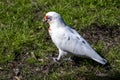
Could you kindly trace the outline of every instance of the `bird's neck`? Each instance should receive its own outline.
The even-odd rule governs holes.
[[[52,22],[49,23],[50,27],[56,29],[54,28],[58,29],[60,27],[65,27],[66,24],[65,24],[63,20],[61,20]]]

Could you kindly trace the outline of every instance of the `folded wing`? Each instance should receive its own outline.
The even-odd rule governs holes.
[[[62,38],[61,43],[61,45],[59,47],[63,50],[67,52],[69,52],[75,55],[87,56],[88,57],[102,64],[106,64],[104,63],[108,62],[104,59],[93,50],[84,38],[79,35],[75,30],[69,27],[66,27],[65,31],[64,32],[64,36],[63,37],[65,38]]]

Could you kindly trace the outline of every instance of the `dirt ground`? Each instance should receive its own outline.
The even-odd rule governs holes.
[[[104,26],[100,26],[93,24],[95,25],[93,25],[90,27],[86,29],[82,29],[81,32],[83,33],[83,37],[91,44],[93,43],[97,43],[99,41],[103,41],[104,43],[105,48],[106,46],[105,50],[107,50],[112,47],[118,46],[120,42],[120,27],[118,26],[108,26],[102,25]]]

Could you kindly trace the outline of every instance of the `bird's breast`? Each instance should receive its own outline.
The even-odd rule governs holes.
[[[64,37],[64,32],[60,30],[62,29],[49,29],[51,30],[47,30],[49,31],[49,35],[50,35],[53,42],[57,47],[60,45]]]

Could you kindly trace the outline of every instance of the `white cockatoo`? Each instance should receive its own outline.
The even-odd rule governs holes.
[[[52,40],[54,44],[55,44],[59,51],[59,54],[57,58],[54,58],[54,60],[57,60],[55,61],[62,59],[60,58],[68,54],[72,54],[78,56],[85,56],[90,58],[104,65],[108,62],[103,58],[93,49],[91,47],[88,43],[77,31],[66,25],[61,16],[59,16],[61,15],[55,12],[49,12],[45,15],[44,20],[45,22],[49,23],[50,26],[48,30]]]

